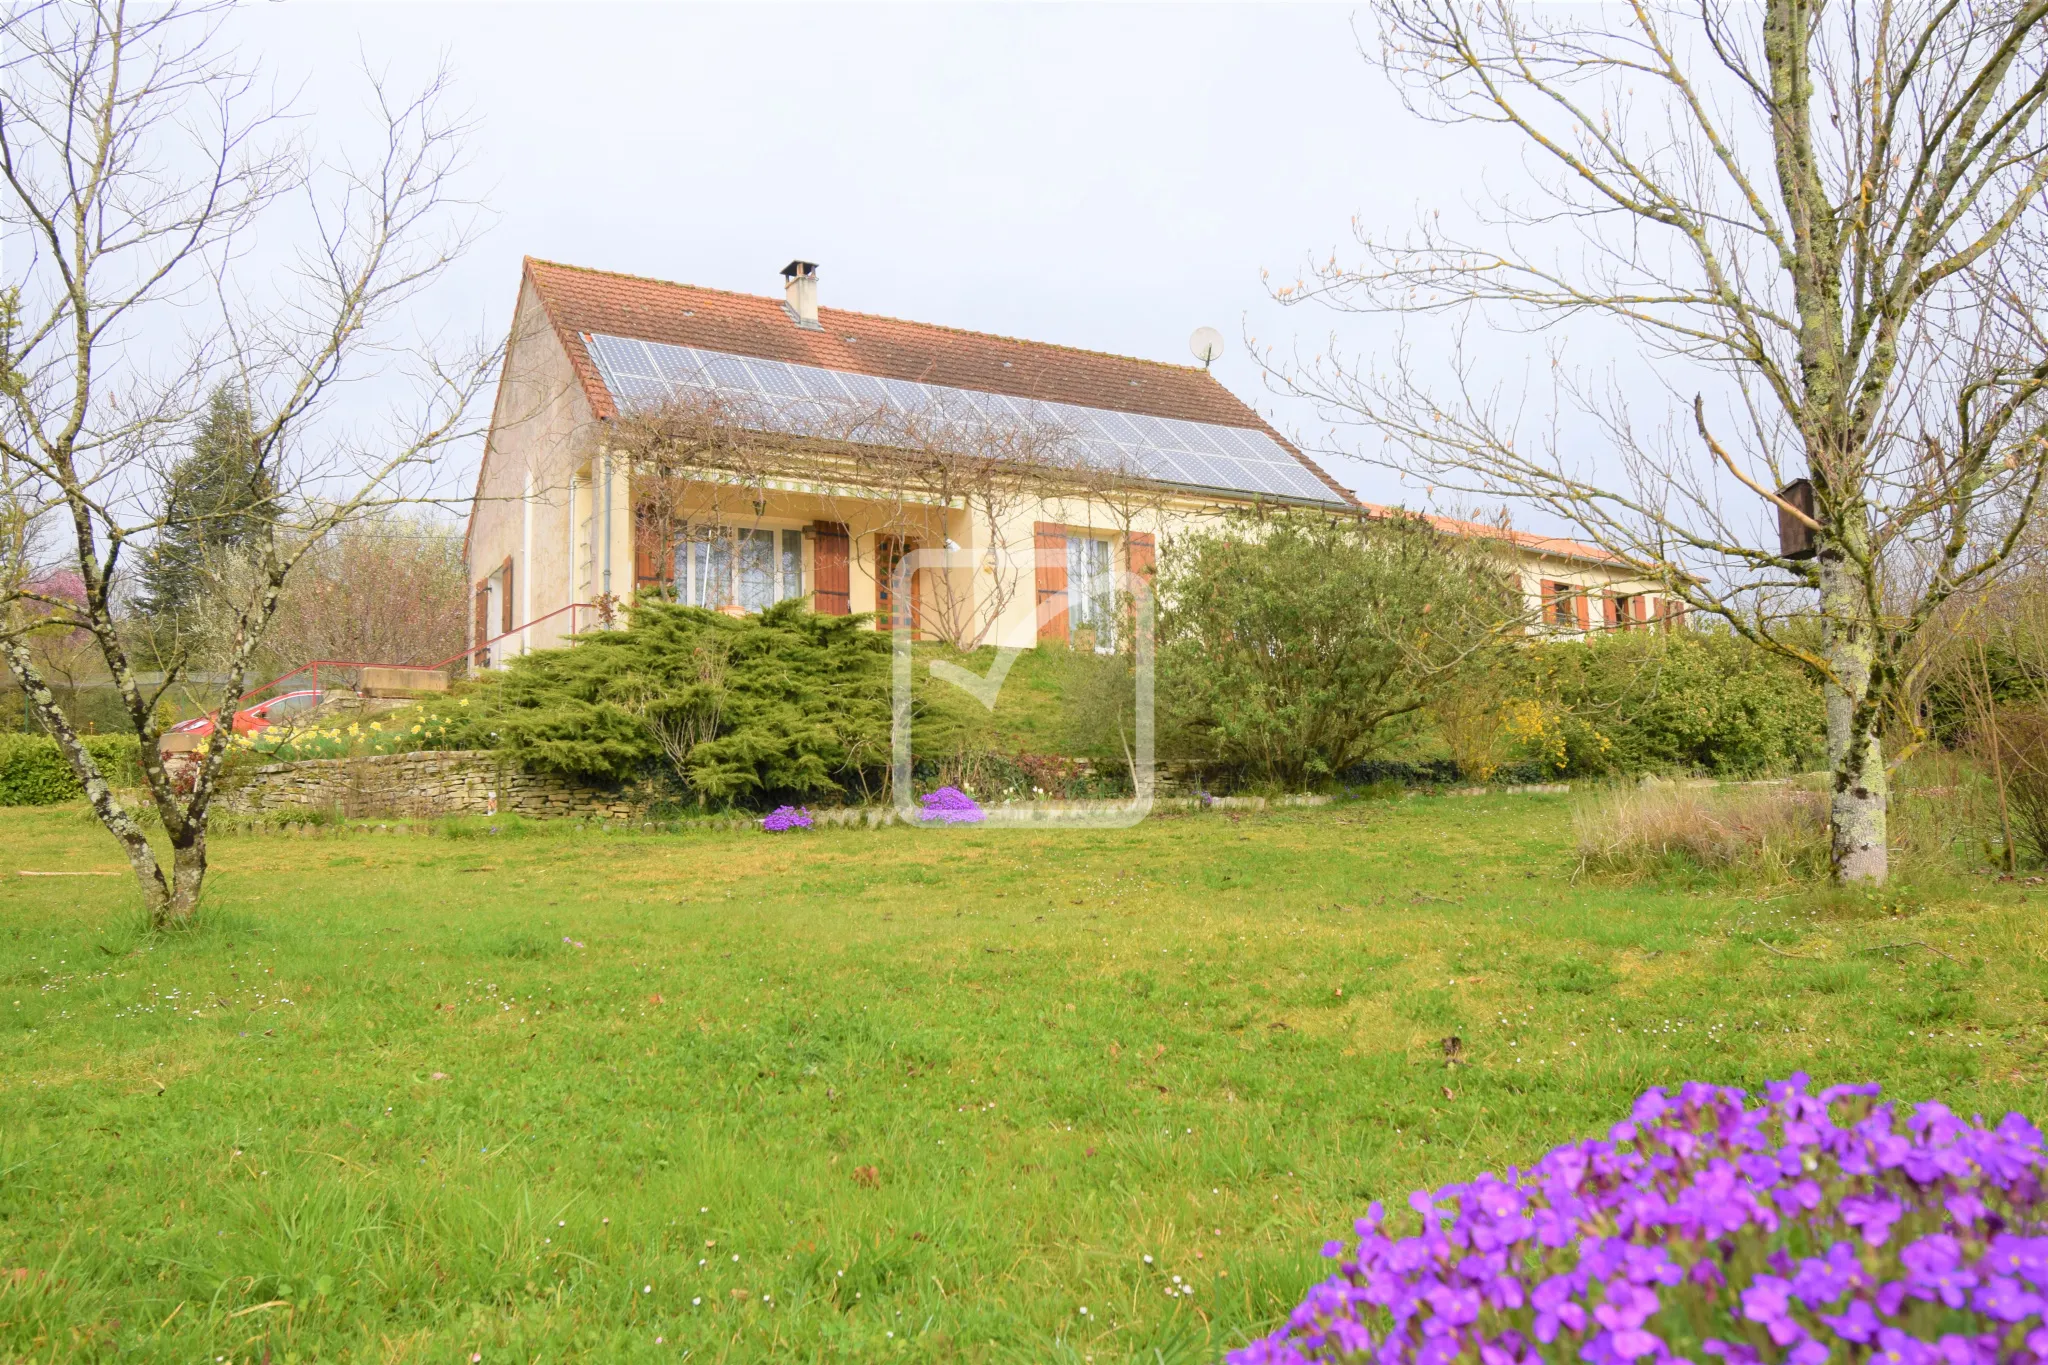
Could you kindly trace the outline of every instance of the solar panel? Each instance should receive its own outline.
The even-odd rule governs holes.
[[[793,373],[792,368],[776,361],[751,358],[748,363],[765,390],[778,397],[804,397],[806,392]]]
[[[754,378],[741,361],[734,357],[712,353],[707,359],[705,369],[711,381],[721,388],[740,393],[751,393],[757,391]]]
[[[1122,444],[1142,444],[1145,440],[1144,434],[1119,413],[1106,410],[1091,410],[1090,414],[1099,428],[1112,440]]]
[[[1229,462],[1215,459],[1191,452],[1181,451],[1173,454],[1171,458],[1174,465],[1182,474],[1182,481],[1204,485],[1213,485],[1219,479],[1234,477],[1239,472]]]
[[[766,430],[808,435],[828,434],[837,421],[858,420],[864,410],[885,413],[892,408],[970,443],[991,426],[1023,421],[1067,436],[1075,456],[1097,468],[1134,474],[1168,484],[1332,503],[1340,499],[1265,431],[1130,413],[793,364],[592,333],[585,340],[607,388],[622,408],[657,404],[690,392],[719,391],[744,419]]]
[[[650,354],[655,366],[662,377],[672,383],[694,382],[697,376],[698,365],[691,354],[678,348],[663,348]]]
[[[846,392],[833,372],[811,367],[794,367],[797,380],[812,396],[825,399],[845,399]]]
[[[1222,448],[1225,454],[1256,461],[1263,460],[1264,456],[1259,444],[1246,438],[1252,433],[1226,428],[1212,428],[1209,434]]]
[[[887,391],[877,379],[868,375],[850,372],[840,372],[837,377],[856,402],[873,405],[887,403]]]
[[[1226,455],[1224,448],[1207,434],[1201,424],[1178,419],[1162,419],[1184,448],[1204,455]]]
[[[1095,465],[1102,468],[1113,468],[1119,460],[1124,458],[1124,448],[1116,443],[1101,439],[1084,438],[1080,442],[1081,452]]]
[[[892,400],[906,412],[918,412],[926,409],[931,405],[924,386],[909,381],[887,378],[880,381]]]

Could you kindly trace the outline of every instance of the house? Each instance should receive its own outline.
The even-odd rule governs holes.
[[[484,664],[592,629],[641,589],[659,588],[683,602],[740,613],[795,596],[823,613],[876,612],[884,625],[907,613],[920,631],[967,645],[1114,640],[1118,588],[1150,570],[1160,537],[1249,505],[1292,505],[1373,514],[1205,370],[820,307],[816,264],[790,262],[781,296],[751,296],[527,259],[465,542],[476,598],[471,646]],[[1497,543],[1551,629],[1576,632],[1661,618],[1653,590],[1593,548],[1471,523],[1442,521],[1444,528]]]
[[[1685,620],[1685,603],[1663,592],[1661,583],[1637,576],[1613,554],[1584,542],[1517,531],[1505,526],[1431,515],[1426,519],[1445,533],[1487,540],[1499,546],[1504,567],[1517,579],[1526,605],[1525,617],[1528,633],[1579,638],[1601,631],[1677,627]]]

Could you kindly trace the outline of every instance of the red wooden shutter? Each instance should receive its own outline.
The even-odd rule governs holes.
[[[660,531],[660,519],[652,507],[644,507],[636,518],[633,527],[636,588],[659,587],[667,580],[671,565],[664,563],[664,538]]]
[[[1619,629],[1623,623],[1622,612],[1622,600],[1610,592],[1603,595],[1603,623],[1607,629]]]
[[[1685,603],[1668,598],[1663,598],[1660,603],[1663,628],[1667,632],[1682,628],[1686,614]]]
[[[820,614],[850,615],[850,537],[846,527],[839,523],[820,521],[814,523],[814,610]]]
[[[1066,552],[1067,535],[1064,525],[1039,522],[1034,524],[1034,541],[1036,565],[1036,602],[1042,610],[1048,602],[1054,602],[1056,609],[1043,615],[1038,630],[1039,642],[1054,640],[1065,642],[1068,638],[1066,603],[1067,577]]]
[[[1151,533],[1131,532],[1127,538],[1127,555],[1129,571],[1149,579],[1153,575],[1156,565],[1156,541]]]
[[[514,581],[514,563],[512,557],[508,555],[503,564],[500,571],[503,599],[501,606],[501,633],[509,633],[515,626],[513,585]]]
[[[1129,572],[1149,584],[1154,574],[1156,566],[1156,545],[1152,533],[1130,532],[1126,539],[1126,555]],[[1137,603],[1133,592],[1130,603],[1125,613],[1126,618],[1134,627],[1137,620]]]
[[[1558,614],[1557,603],[1560,585],[1551,580],[1539,580],[1539,615],[1541,624],[1548,626],[1558,623]]]
[[[1574,599],[1578,628],[1582,631],[1590,630],[1591,625],[1591,611],[1590,594],[1583,590],[1576,592]]]

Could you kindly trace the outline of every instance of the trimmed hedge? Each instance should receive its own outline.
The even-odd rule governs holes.
[[[0,806],[31,806],[48,805],[82,798],[83,791],[52,737],[17,733],[0,733]],[[138,741],[132,736],[92,735],[85,738],[85,746],[110,782],[117,786],[132,785],[140,781]]]

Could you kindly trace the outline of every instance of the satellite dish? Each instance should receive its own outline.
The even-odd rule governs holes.
[[[1195,330],[1190,339],[1190,348],[1193,355],[1202,362],[1206,370],[1223,352],[1225,343],[1222,333],[1213,327],[1204,326]]]

